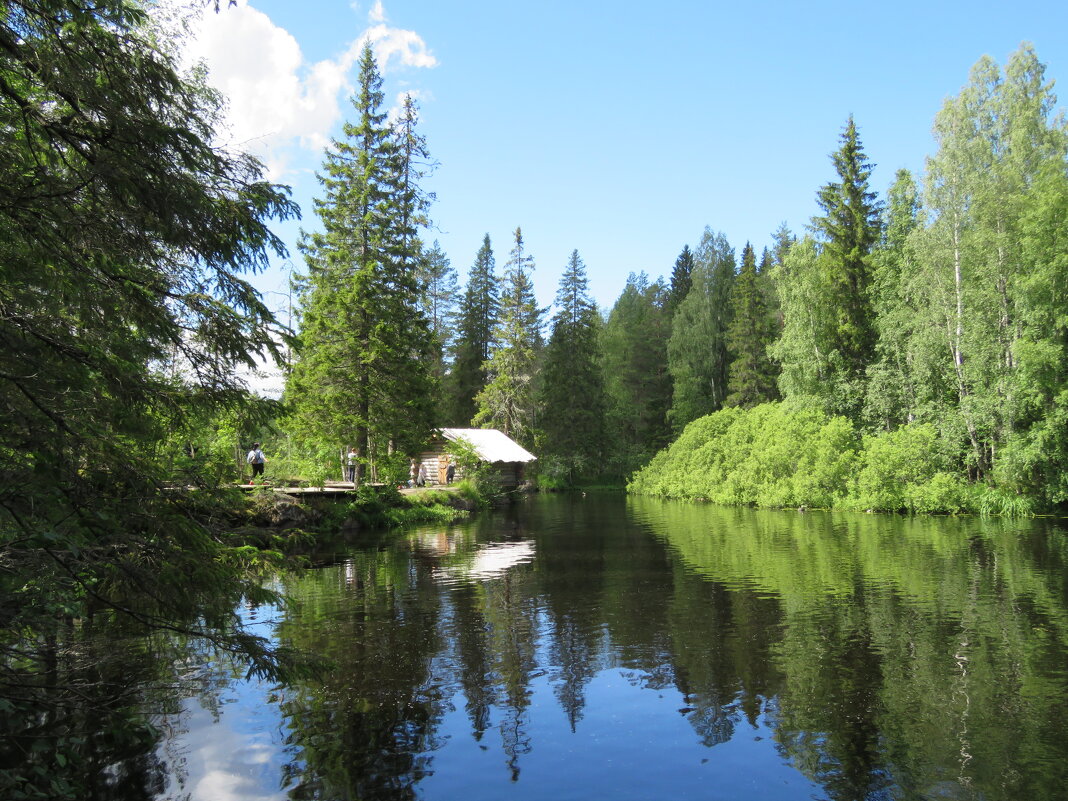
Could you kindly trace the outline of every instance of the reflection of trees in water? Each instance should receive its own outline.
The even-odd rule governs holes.
[[[572,615],[564,614],[554,620],[552,629],[550,655],[552,666],[550,676],[553,686],[554,695],[567,717],[571,732],[575,733],[578,722],[582,719],[585,702],[585,688],[595,675],[597,663],[595,650],[597,643],[591,641],[588,629],[577,622]]]
[[[509,776],[520,779],[522,758],[536,746],[529,733],[532,682],[545,675],[572,732],[581,725],[587,685],[604,669],[624,669],[635,685],[658,691],[675,688],[685,697],[685,714],[702,742],[711,745],[728,740],[742,716],[754,721],[763,701],[745,698],[747,689],[762,693],[768,685],[768,659],[753,647],[765,623],[737,621],[738,597],[679,568],[661,545],[634,527],[606,531],[603,536],[571,538],[568,532],[547,533],[533,520],[522,537],[538,536],[536,563],[518,563],[494,576],[465,579],[467,564],[480,543],[469,536],[419,535],[414,556],[398,548],[360,555],[337,570],[333,581],[328,570],[299,579],[289,590],[301,600],[302,615],[283,626],[282,635],[293,644],[339,662],[338,674],[321,689],[309,687],[285,706],[296,750],[291,769],[305,773],[296,797],[331,795],[342,790],[365,797],[408,798],[430,770],[438,725],[454,694],[462,691],[472,736],[478,741],[496,723]],[[742,609],[765,618],[778,612],[774,602],[748,597]],[[736,668],[749,660],[754,674],[740,680]],[[419,694],[430,683],[441,689],[433,701]],[[513,526],[493,535],[517,536]]]
[[[282,704],[295,753],[290,771],[301,775],[301,782],[290,792],[293,798],[415,798],[415,784],[430,771],[438,724],[449,707],[434,671],[434,656],[443,650],[438,626],[440,606],[439,592],[425,571],[413,570],[405,554],[388,550],[357,555],[342,569],[316,571],[294,582],[289,591],[298,599],[303,613],[280,626],[280,636],[291,645],[330,659],[334,667],[320,685],[306,685]]]
[[[782,628],[767,652],[773,668],[767,690],[777,696],[766,717],[785,756],[836,799],[925,798],[993,799],[1056,798],[1068,777],[1064,745],[1068,736],[1062,667],[1068,659],[1068,615],[1065,611],[1068,539],[1028,523],[854,515],[795,515],[631,500],[631,511],[661,536],[690,572],[729,586],[756,589],[756,594],[732,591],[732,601],[772,596],[782,613]],[[760,618],[736,607],[731,616],[736,625]],[[743,682],[756,675],[749,665],[738,665],[737,674]]]
[[[776,739],[798,768],[821,784],[832,799],[890,798],[894,782],[890,768],[881,752],[880,705],[881,676],[879,655],[873,649],[862,597],[858,595],[849,605],[833,604],[817,619],[805,618],[790,626],[778,648],[781,663],[788,665],[785,684],[781,691]]]
[[[490,712],[497,699],[494,671],[494,664],[489,647],[490,627],[481,607],[483,594],[479,583],[465,583],[458,587],[452,594],[455,623],[451,633],[455,641],[458,655],[460,682],[466,701],[466,710],[471,723],[474,739],[480,740],[490,724]]]
[[[148,638],[104,614],[60,627],[56,636],[42,639],[33,652],[25,651],[26,684],[13,664],[6,665],[0,696],[11,705],[0,716],[0,798],[33,797],[75,797],[92,801],[145,801],[166,792],[175,801],[185,797],[185,754],[177,744],[183,728],[182,698],[194,697],[217,718],[221,694],[243,671],[203,640],[190,640],[158,631]]]
[[[331,657],[339,666],[323,687],[308,686],[285,706],[302,782],[293,797],[414,798],[421,778],[430,772],[443,717],[460,699],[475,740],[497,728],[508,775],[519,780],[523,756],[533,749],[530,697],[537,679],[545,676],[572,732],[582,727],[589,684],[605,669],[621,671],[638,687],[682,694],[681,709],[699,741],[710,748],[758,727],[771,728],[781,754],[835,799],[1056,797],[1044,791],[1065,768],[1066,708],[1056,670],[1063,670],[1068,639],[1064,569],[1068,559],[1044,537],[960,522],[748,512],[656,503],[630,506],[642,527],[605,513],[569,510],[582,534],[534,517],[522,535],[534,543],[534,557],[491,576],[441,568],[470,562],[479,537],[442,535],[423,542],[415,556],[398,547],[359,555],[342,571],[317,571],[295,581],[290,589],[303,603],[303,613],[284,625],[282,635],[294,645]],[[1011,773],[1012,764],[1041,766],[1030,775]],[[490,533],[507,541],[511,531]]]
[[[526,731],[527,711],[532,693],[530,684],[538,665],[535,656],[539,632],[537,597],[530,590],[529,571],[517,569],[486,585],[486,616],[490,626],[489,644],[496,657],[495,665],[501,688],[500,701],[504,708],[500,728],[503,748],[512,780],[517,781],[520,771],[519,758],[532,750],[531,740]]]

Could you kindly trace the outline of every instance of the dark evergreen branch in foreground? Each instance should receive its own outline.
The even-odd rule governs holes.
[[[128,680],[112,674],[115,662],[89,645],[94,636],[142,636],[163,653],[174,654],[192,639],[219,653],[232,654],[260,675],[284,676],[295,664],[281,651],[243,630],[234,610],[243,597],[253,604],[279,600],[260,585],[273,556],[243,549],[226,537],[226,503],[215,496],[212,477],[200,469],[188,476],[197,493],[172,484],[173,451],[202,420],[220,413],[267,419],[271,405],[252,402],[233,369],[279,355],[285,333],[244,277],[285,251],[267,222],[297,214],[285,188],[266,183],[256,160],[220,150],[211,143],[221,100],[198,76],[183,78],[140,6],[108,0],[89,6],[67,0],[24,0],[0,12],[0,295],[0,568],[0,705],[3,722],[0,795],[89,796],[91,789],[67,781],[62,766],[83,760],[82,781],[93,783],[94,745],[84,736],[91,708],[120,742],[141,749],[145,730],[121,709],[135,716],[139,703]],[[147,659],[140,679],[165,682],[168,661]]]

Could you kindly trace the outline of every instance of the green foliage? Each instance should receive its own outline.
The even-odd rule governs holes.
[[[920,225],[921,204],[918,185],[908,170],[900,170],[887,194],[882,241],[873,254],[872,300],[877,338],[876,358],[868,368],[868,382],[863,419],[872,427],[886,429],[906,423],[916,408],[920,382],[913,368],[924,344],[915,335],[919,321],[918,313],[925,288],[915,281],[916,257],[909,238]]]
[[[267,183],[257,161],[215,146],[214,127],[222,112],[221,100],[198,74],[182,78],[170,53],[169,32],[154,30],[141,4],[104,0],[91,6],[56,0],[31,0],[6,7],[0,18],[0,125],[6,133],[0,146],[0,418],[0,706],[3,718],[0,793],[3,797],[107,797],[105,749],[85,732],[99,730],[122,751],[150,755],[152,732],[140,712],[158,706],[155,698],[133,697],[130,687],[168,684],[167,665],[188,656],[189,643],[201,642],[206,660],[225,652],[260,676],[292,677],[298,660],[244,629],[234,610],[243,598],[253,605],[282,600],[262,584],[265,573],[279,565],[280,554],[255,550],[227,533],[235,499],[220,487],[239,471],[233,450],[239,430],[264,424],[274,409],[251,399],[234,369],[280,358],[285,333],[244,276],[286,252],[267,224],[297,214],[286,189]],[[92,642],[121,643],[144,635],[144,657],[132,669]]]
[[[666,307],[668,312],[672,316],[689,293],[692,287],[692,274],[695,267],[695,257],[688,245],[685,245],[676,261],[672,271]]]
[[[725,236],[706,228],[695,256],[695,267],[691,275],[692,287],[671,318],[671,333],[667,348],[667,363],[673,382],[671,407],[668,416],[675,431],[679,432],[692,420],[722,407],[728,394],[728,373],[732,359],[729,346],[729,331],[733,311],[732,296],[735,279],[735,260],[734,253]]]
[[[604,420],[606,406],[600,336],[602,321],[588,292],[585,268],[576,250],[571,256],[561,280],[556,299],[557,312],[553,319],[551,336],[544,355],[539,396],[543,437],[539,455],[539,484],[545,480],[573,483],[581,477],[598,473],[602,466],[606,449]]]
[[[994,516],[1025,517],[1035,514],[1037,505],[1035,499],[997,487],[980,486],[973,489],[971,504],[978,514]]]
[[[489,235],[486,234],[470,271],[464,295],[461,299],[454,359],[447,386],[451,403],[445,418],[456,426],[468,426],[478,411],[475,399],[485,386],[487,377],[484,365],[490,357],[500,310],[497,279],[494,273],[495,262]]]
[[[627,489],[632,493],[764,507],[815,507],[920,513],[973,513],[1021,516],[1035,513],[1035,501],[1017,492],[969,483],[962,474],[953,445],[943,440],[934,425],[912,424],[890,431],[861,437],[848,418],[827,416],[818,399],[795,398],[781,403],[762,404],[751,409],[728,408],[702,418],[689,425],[678,440],[634,476]]]
[[[761,284],[761,276],[757,270],[755,254],[749,242],[743,250],[742,268],[735,282],[732,297],[732,313],[727,332],[727,341],[733,359],[729,367],[729,393],[724,401],[726,405],[749,407],[779,398],[776,383],[777,370],[767,352],[777,332],[775,320],[768,312],[766,291]]]
[[[865,438],[851,497],[847,505],[853,508],[928,513],[955,513],[970,508],[969,488],[960,475],[952,471],[952,459],[934,427],[927,424],[913,424]]]
[[[226,536],[228,495],[218,487],[230,470],[200,429],[214,421],[255,420],[261,415],[234,371],[280,357],[285,333],[245,277],[286,251],[267,224],[297,214],[286,189],[266,182],[257,161],[216,146],[214,128],[222,113],[221,100],[197,74],[179,75],[166,31],[154,30],[141,4],[106,0],[90,5],[56,0],[31,0],[7,5],[0,17],[0,151],[0,466],[0,703],[6,711],[3,737],[6,749],[0,795],[91,796],[87,783],[104,780],[87,769],[95,747],[83,737],[90,715],[105,729],[143,736],[125,676],[85,644],[81,629],[90,625],[116,637],[152,633],[163,662],[178,650],[161,631],[235,655],[260,674],[282,677],[294,660],[244,629],[233,611],[241,597],[253,604],[280,600],[261,583],[272,556],[249,555]],[[183,446],[207,439],[207,458],[182,457]],[[55,734],[38,736],[46,716]],[[147,661],[146,679],[161,678]]]
[[[955,466],[952,452],[932,425],[914,424],[862,439],[849,420],[824,413],[816,399],[796,398],[783,403],[761,405],[749,410],[727,408],[691,423],[672,446],[658,454],[627,486],[631,492],[677,498],[702,499],[719,503],[779,507],[800,506],[851,508],[885,512],[939,513],[1032,514],[1033,508],[1024,498],[970,485]]]
[[[1068,194],[1064,165],[1068,147],[1065,120],[1054,115],[1055,98],[1032,48],[1026,44],[1010,57],[1004,73],[986,56],[973,67],[969,83],[945,102],[934,123],[939,152],[928,163],[924,199],[931,221],[906,238],[915,265],[916,329],[907,342],[917,404],[910,412],[947,430],[956,428],[965,447],[965,458],[973,475],[995,480],[1011,493],[1020,490],[1047,504],[1060,502],[1064,494],[1056,486],[1064,460],[1056,445],[1045,468],[1032,445],[1039,441],[1052,446],[1056,438],[1042,421],[1056,415],[1057,397],[1064,385],[1064,327],[1055,321],[1063,315],[1064,217]]]
[[[667,344],[672,329],[666,308],[666,289],[660,281],[650,283],[647,276],[630,274],[622,294],[610,312],[601,333],[605,388],[607,399],[606,431],[609,454],[602,471],[604,475],[624,477],[643,464],[671,440],[667,414],[671,401],[671,376],[667,368]]]
[[[495,477],[495,468],[483,460],[469,442],[463,438],[450,441],[449,448],[458,468],[457,474],[460,478],[459,487],[460,494],[467,499],[475,501],[479,506],[484,506],[498,499],[501,493],[501,488]]]
[[[490,499],[484,492],[477,481],[469,478],[463,478],[455,486],[454,492],[468,503],[476,507],[484,507],[489,505]]]
[[[419,261],[420,304],[431,335],[431,357],[430,370],[439,385],[444,381],[446,373],[445,355],[452,351],[455,334],[457,295],[457,274],[436,239],[432,247],[423,253]]]
[[[819,397],[828,411],[858,421],[865,397],[866,370],[876,342],[871,293],[872,273],[871,252],[880,235],[879,205],[867,184],[872,169],[862,149],[852,117],[842,135],[842,146],[831,156],[839,179],[822,187],[817,199],[825,214],[812,220],[814,236],[792,245],[773,271],[784,321],[781,338],[771,349],[771,355],[782,364],[780,387],[784,396],[799,394]]]
[[[635,475],[627,489],[633,492],[681,498],[698,498],[720,503],[780,507],[807,505],[825,507],[839,504],[846,495],[848,478],[855,468],[859,441],[856,433],[848,419],[828,416],[810,401],[797,400],[788,402],[764,404],[749,410],[731,407],[701,418],[690,425],[671,447],[657,455],[649,465]]]
[[[542,344],[542,309],[538,308],[531,277],[534,267],[534,259],[526,252],[521,230],[518,226],[514,234],[514,246],[505,269],[504,284],[500,302],[500,315],[493,335],[495,344],[483,367],[487,376],[487,383],[476,398],[478,410],[472,422],[476,425],[497,428],[527,447],[532,447],[535,439],[536,377]]]
[[[359,89],[353,99],[356,122],[344,124],[344,140],[335,141],[326,154],[321,180],[326,196],[315,203],[324,230],[305,235],[301,244],[310,271],[300,285],[301,330],[297,360],[287,382],[286,399],[291,413],[286,428],[300,444],[314,448],[354,445],[359,456],[357,478],[362,481],[366,468],[393,443],[398,450],[412,451],[424,441],[431,427],[436,392],[431,369],[434,340],[420,305],[421,246],[416,234],[426,222],[427,197],[419,190],[420,164],[426,157],[425,144],[415,132],[416,112],[410,97],[395,125],[387,122],[377,65],[369,43],[361,56]]]
[[[825,214],[813,219],[813,227],[823,245],[831,303],[824,311],[832,318],[832,349],[839,354],[846,369],[853,375],[861,374],[870,359],[875,342],[874,323],[870,293],[871,279],[871,253],[880,236],[880,206],[868,183],[872,169],[863,150],[852,115],[841,137],[841,147],[831,156],[839,180],[823,186],[816,197]]]

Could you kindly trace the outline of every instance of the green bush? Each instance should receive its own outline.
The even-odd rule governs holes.
[[[960,477],[950,472],[951,461],[934,427],[928,424],[910,424],[895,430],[865,437],[858,471],[847,506],[862,509],[932,513],[941,512],[956,513],[969,507],[967,487]]]
[[[948,513],[975,512],[986,515],[1026,516],[1036,513],[1036,500],[1016,485],[976,486],[964,479],[953,449],[931,424],[912,424],[890,431],[861,437],[847,418],[830,416],[805,397],[765,404],[746,410],[734,408],[721,410],[691,423],[671,446],[657,454],[628,484],[629,492],[686,499],[703,499],[722,504],[785,508],[798,506],[920,513]]]
[[[636,473],[628,487],[631,492],[681,498],[700,498],[719,503],[772,507],[837,505],[847,493],[848,479],[855,469],[859,439],[850,421],[827,415],[806,399],[764,404],[751,409],[727,408],[692,422],[673,445],[656,455],[647,467]]]

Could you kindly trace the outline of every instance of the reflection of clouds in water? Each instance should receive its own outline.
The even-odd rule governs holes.
[[[186,731],[182,737],[183,762],[188,782],[183,792],[172,786],[164,798],[187,798],[193,801],[283,801],[288,797],[286,792],[278,787],[279,740],[270,733],[278,729],[277,706],[266,705],[256,692],[249,694],[242,693],[226,708],[222,724],[216,722],[211,712],[201,707],[192,699],[185,703],[183,722]]]
[[[525,540],[516,542],[491,543],[478,548],[469,562],[441,567],[440,574],[449,578],[487,579],[500,576],[513,567],[533,561],[535,554],[534,541]]]

